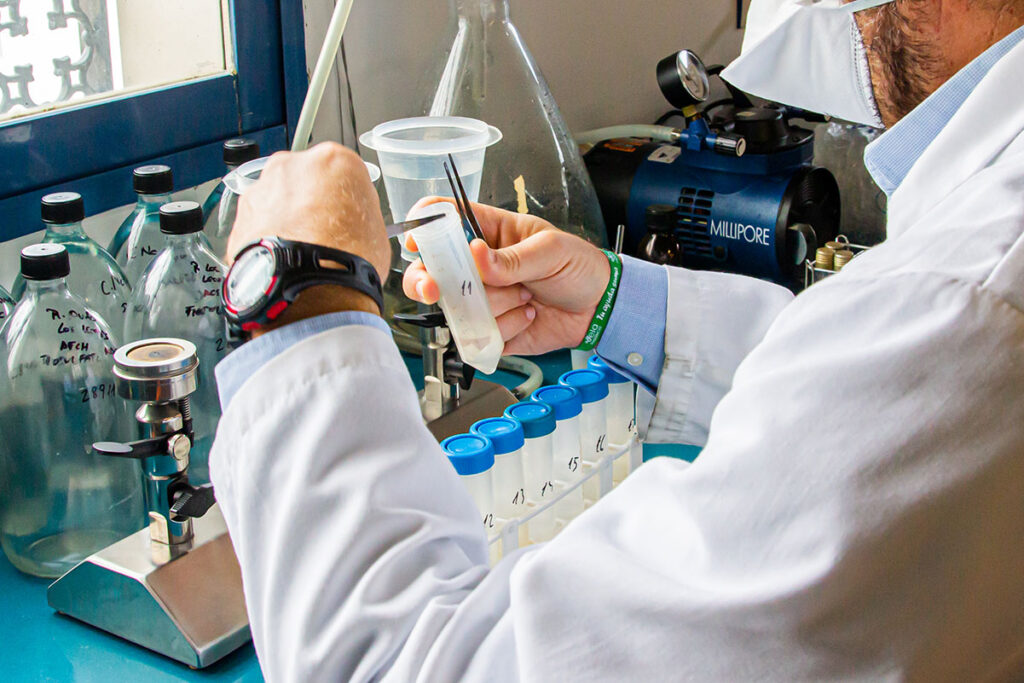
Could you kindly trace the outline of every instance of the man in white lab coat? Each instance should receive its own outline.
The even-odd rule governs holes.
[[[483,529],[457,476],[423,424],[405,365],[369,297],[327,286],[303,295],[276,328],[245,345],[217,367],[224,412],[210,467],[243,572],[252,631],[264,671],[270,680],[514,681],[825,680],[1022,680],[1024,676],[1024,43],[1024,4],[1018,0],[900,0],[882,7],[857,2],[852,55],[868,54],[875,95],[857,105],[890,127],[868,153],[868,165],[890,197],[889,241],[797,298],[776,286],[740,277],[652,267],[626,258],[615,310],[598,352],[653,392],[646,439],[705,445],[695,466],[660,458],[645,465],[548,544],[519,551],[489,571]],[[609,263],[601,252],[534,219],[479,208],[493,250],[478,241],[472,246],[511,354],[578,345],[609,279]],[[375,196],[358,159],[334,145],[276,157],[240,208],[232,249],[267,234],[324,244],[365,256],[384,274],[389,253]],[[789,60],[802,21],[817,27],[821,8],[754,2],[767,29],[756,44]],[[437,288],[420,268],[404,282],[409,295],[430,302]],[[835,16],[822,23],[848,39]],[[840,62],[848,46],[831,44]]]

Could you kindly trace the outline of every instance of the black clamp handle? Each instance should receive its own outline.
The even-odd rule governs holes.
[[[151,457],[168,455],[169,441],[171,435],[125,443],[113,442],[98,442],[93,444],[93,450],[102,455],[121,458],[141,460]]]
[[[178,522],[184,521],[185,519],[202,517],[216,502],[214,489],[212,484],[195,486],[185,483],[171,491],[172,504],[169,511],[169,516],[171,520]]]

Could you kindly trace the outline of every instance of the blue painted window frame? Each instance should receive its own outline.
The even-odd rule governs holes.
[[[72,189],[82,194],[90,215],[135,202],[131,186],[131,169],[149,163],[166,163],[174,169],[176,190],[192,187],[222,175],[221,143],[226,139],[242,135],[256,139],[265,153],[287,148],[307,87],[305,44],[301,0],[232,0],[230,7],[236,71],[15,120],[0,125],[0,243],[40,230],[39,201],[47,193]]]

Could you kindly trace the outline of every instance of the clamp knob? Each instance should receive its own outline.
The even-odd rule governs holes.
[[[188,484],[184,484],[171,492],[172,504],[169,511],[169,517],[172,521],[180,522],[186,519],[202,517],[216,502],[215,493],[212,484],[208,484],[196,487]]]

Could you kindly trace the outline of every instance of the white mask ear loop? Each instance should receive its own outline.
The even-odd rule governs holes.
[[[841,7],[851,14],[851,30],[853,34],[851,40],[855,51],[854,60],[858,85],[861,90],[868,105],[873,111],[873,115],[876,120],[876,125],[882,123],[870,71],[869,61],[866,54],[866,48],[860,29],[852,15],[859,12],[871,9],[894,2],[896,0],[856,0]]]

